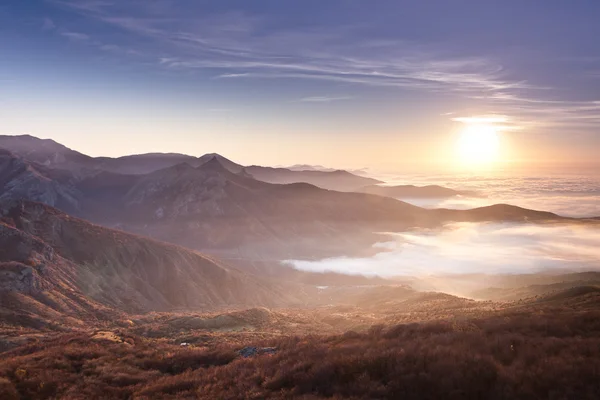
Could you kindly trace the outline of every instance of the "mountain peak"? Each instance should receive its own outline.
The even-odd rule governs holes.
[[[197,167],[196,169],[202,171],[211,171],[218,172],[222,173],[229,172],[224,166],[221,162],[218,154],[211,154],[207,161]]]
[[[225,169],[235,174],[236,174],[242,171],[244,167],[241,165],[236,163],[217,153],[207,153],[197,159],[203,164],[214,159]]]

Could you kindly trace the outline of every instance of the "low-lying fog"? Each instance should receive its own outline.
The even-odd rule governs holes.
[[[386,234],[391,240],[375,244],[382,251],[371,257],[363,258],[338,257],[316,261],[290,260],[284,261],[298,269],[316,272],[331,271],[349,274],[376,275],[383,277],[444,275],[449,274],[504,274],[533,273],[549,271],[581,271],[600,270],[600,225],[570,224],[542,225],[503,223],[457,223],[448,225],[444,229],[433,231],[424,231]]]

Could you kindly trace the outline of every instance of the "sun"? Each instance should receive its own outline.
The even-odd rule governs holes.
[[[457,143],[457,155],[461,163],[470,164],[485,164],[497,161],[499,154],[500,145],[497,130],[494,126],[483,124],[469,124],[461,131]]]

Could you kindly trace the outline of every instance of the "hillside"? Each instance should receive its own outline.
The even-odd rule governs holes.
[[[33,342],[4,353],[0,365],[0,398],[42,398],[255,399],[400,399],[476,399],[533,398],[596,399],[600,386],[596,373],[600,367],[600,329],[597,311],[571,312],[559,309],[540,309],[538,313],[524,314],[518,311],[480,318],[407,324],[386,327],[376,326],[364,332],[348,332],[343,334],[275,337],[242,344],[223,340],[211,346],[183,346],[140,336],[126,330],[74,332]],[[242,357],[243,349],[266,349],[269,353]]]
[[[296,301],[292,292],[284,285],[260,280],[224,266],[212,259],[195,252],[176,246],[101,227],[67,215],[43,204],[20,201],[9,205],[3,204],[3,220],[0,244],[3,273],[2,293],[15,292],[27,295],[47,293],[51,296],[59,295],[66,290],[80,298],[124,311],[168,310],[176,308],[210,309],[226,306],[236,306],[284,304]],[[50,300],[46,305],[59,311]]]

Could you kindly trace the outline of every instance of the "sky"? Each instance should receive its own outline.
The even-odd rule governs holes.
[[[500,142],[500,162],[510,165],[596,163],[600,139],[600,7],[598,0],[556,1],[479,0],[369,1],[347,0],[260,1],[144,0],[5,0],[0,3],[0,134],[27,134],[55,140],[86,154],[112,156],[148,152],[179,152],[196,155],[217,152],[243,164],[284,165],[303,163],[342,167],[400,168],[425,165],[448,166],[456,156],[454,146],[465,125],[482,122],[495,128]]]

